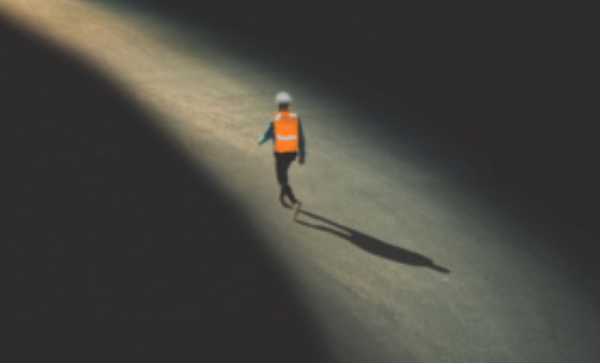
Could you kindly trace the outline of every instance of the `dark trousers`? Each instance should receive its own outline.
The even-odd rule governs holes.
[[[288,182],[288,170],[291,164],[297,157],[297,152],[291,152],[289,153],[275,153],[275,163],[277,180],[280,186],[280,194],[279,199],[283,198],[283,196],[287,196],[291,202],[295,204],[297,201]]]

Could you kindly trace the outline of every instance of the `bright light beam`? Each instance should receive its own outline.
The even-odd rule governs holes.
[[[535,232],[488,205],[491,200],[462,189],[459,171],[421,155],[371,120],[381,117],[395,117],[403,123],[401,114],[366,111],[347,102],[316,81],[304,79],[293,72],[284,75],[270,67],[267,57],[231,47],[242,46],[233,39],[221,37],[210,31],[199,31],[139,8],[108,2],[61,0],[0,0],[0,10],[42,37],[69,50],[107,75],[155,115],[156,124],[176,140],[183,150],[202,165],[233,195],[274,255],[309,310],[322,337],[339,362],[476,362],[550,362],[583,361],[579,352],[587,352],[586,357],[600,357],[600,327],[597,308],[570,283],[560,256],[544,250],[546,231]],[[289,90],[297,101],[294,109],[304,117],[309,143],[307,166],[293,168],[292,175],[298,195],[322,223],[320,230],[289,222],[290,217],[274,207],[275,188],[270,149],[256,147],[255,140],[271,115],[273,94],[282,89]],[[404,248],[428,256],[451,271],[450,275],[426,268],[414,268],[421,255],[404,252],[405,264],[381,258],[387,248],[397,252]],[[534,336],[536,344],[526,344]]]

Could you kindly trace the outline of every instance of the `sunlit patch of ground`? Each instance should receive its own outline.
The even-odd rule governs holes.
[[[61,0],[0,1],[0,9],[32,31],[80,56],[121,86],[135,100],[156,115],[155,121],[190,157],[208,170],[237,201],[254,228],[265,237],[265,244],[313,316],[314,324],[339,362],[531,362],[596,362],[599,356],[600,329],[597,309],[588,293],[590,286],[572,281],[573,267],[548,247],[551,236],[547,230],[536,230],[495,207],[492,197],[460,183],[467,168],[439,155],[408,146],[413,136],[390,133],[384,124],[372,120],[386,119],[409,124],[404,112],[396,110],[366,111],[313,80],[302,79],[293,69],[287,72],[248,50],[235,50],[235,39],[221,37],[134,7],[114,7],[108,2]],[[317,228],[291,222],[290,214],[275,205],[276,186],[270,147],[258,148],[255,141],[273,112],[272,97],[280,88],[290,91],[296,100],[294,107],[304,119],[308,140],[307,165],[291,167],[292,184],[309,213],[301,218]],[[382,249],[392,255],[410,257],[393,259],[372,252]],[[430,264],[411,261],[431,261],[448,272],[432,269]],[[351,234],[335,225],[344,226],[360,233]]]

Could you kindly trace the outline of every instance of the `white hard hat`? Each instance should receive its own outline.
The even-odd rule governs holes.
[[[275,100],[276,104],[289,104],[292,102],[292,98],[291,97],[287,92],[283,91],[282,92],[278,92],[276,96],[275,95]]]

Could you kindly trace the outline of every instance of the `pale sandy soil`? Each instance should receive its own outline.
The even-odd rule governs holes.
[[[194,30],[135,8],[113,7],[109,3],[68,0],[0,0],[0,9],[48,39],[70,50],[111,78],[154,115],[158,125],[238,202],[240,209],[261,236],[266,247],[298,293],[313,320],[315,330],[338,362],[546,362],[596,362],[600,361],[600,319],[591,284],[573,281],[572,266],[552,250],[543,249],[549,238],[563,238],[494,207],[493,198],[460,184],[470,170],[437,155],[426,155],[410,145],[411,135],[386,134],[386,127],[365,127],[371,119],[386,117],[405,123],[403,112],[364,110],[360,104],[351,104],[315,80],[301,78],[283,65],[270,63],[247,49],[238,49],[208,31]],[[270,145],[258,148],[255,141],[271,116],[273,94],[281,88],[291,92],[296,101],[294,107],[303,119],[308,140],[307,164],[291,166],[291,182],[307,211],[358,232],[353,235],[323,220],[303,215],[303,224],[292,223],[290,213],[273,203],[277,193]],[[430,259],[450,273],[424,266]],[[331,232],[308,227],[306,223],[339,232]]]

